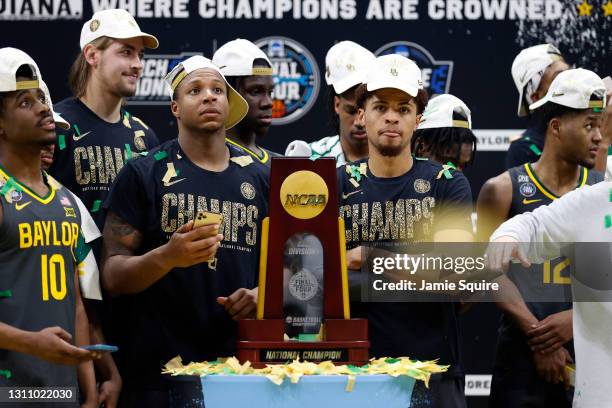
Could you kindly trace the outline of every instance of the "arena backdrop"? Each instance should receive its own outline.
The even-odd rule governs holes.
[[[593,70],[603,77],[612,71],[612,1],[605,0],[236,0],[0,0],[0,45],[18,47],[28,52],[38,63],[56,102],[68,96],[67,72],[77,52],[81,25],[96,11],[107,8],[125,8],[135,16],[142,29],[157,36],[161,46],[145,55],[144,70],[137,95],[128,102],[130,111],[152,126],[162,140],[176,137],[176,125],[170,113],[162,77],[180,60],[195,53],[210,57],[221,44],[239,37],[256,42],[271,58],[276,76],[274,115],[275,123],[268,136],[258,143],[281,153],[290,141],[297,138],[310,141],[332,134],[327,110],[324,57],[330,46],[341,40],[354,40],[378,54],[399,53],[414,59],[423,70],[424,82],[430,94],[449,92],[463,99],[471,109],[479,144],[475,165],[466,170],[476,198],[483,181],[502,172],[509,139],[525,127],[526,122],[516,117],[517,95],[510,74],[511,61],[522,48],[545,42],[556,44],[571,64]],[[493,305],[479,304],[463,317],[468,395],[487,396],[499,314]],[[487,397],[472,397],[469,406],[484,406]]]

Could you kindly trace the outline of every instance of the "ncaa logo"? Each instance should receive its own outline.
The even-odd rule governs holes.
[[[415,43],[404,41],[397,41],[385,45],[379,48],[375,53],[376,57],[389,54],[398,54],[411,59],[418,65],[421,70],[424,87],[430,95],[435,94],[441,94],[449,92],[452,73],[454,64],[453,61],[439,61],[435,60],[428,50]]]
[[[534,184],[529,182],[528,183],[524,183],[520,185],[519,190],[520,194],[527,198],[534,196],[536,192],[536,188]]]
[[[289,38],[276,36],[261,39],[255,42],[269,58],[272,64],[275,86],[273,96],[273,125],[284,125],[294,122],[305,115],[313,106],[317,98],[320,86],[320,76],[317,64],[313,56],[303,45]]]
[[[167,105],[170,100],[167,86],[164,80],[164,76],[174,68],[180,62],[194,55],[202,55],[202,53],[194,52],[186,52],[179,54],[173,54],[155,55],[145,54],[142,60],[143,68],[142,73],[139,79],[136,94],[132,97],[126,99],[129,105]]]

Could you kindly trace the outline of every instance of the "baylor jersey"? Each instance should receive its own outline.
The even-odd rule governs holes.
[[[36,332],[48,327],[59,326],[74,336],[76,303],[74,282],[75,266],[74,254],[80,234],[80,215],[78,207],[71,194],[56,181],[46,176],[49,192],[46,197],[40,197],[9,175],[0,165],[0,202],[3,214],[0,232],[0,321],[23,330]],[[0,387],[28,386],[33,387],[77,387],[76,368],[72,366],[54,364],[33,356],[6,350],[0,350]]]
[[[511,264],[508,276],[514,281],[526,302],[531,312],[540,320],[552,314],[571,308],[570,273],[570,260],[562,257],[547,261],[543,264],[533,264],[530,268],[524,269],[518,264]],[[512,201],[509,214],[509,218],[525,212],[530,212],[542,205],[548,205],[559,197],[550,191],[546,187],[537,177],[530,163],[509,169],[512,185]],[[581,167],[579,179],[576,188],[594,184],[603,180],[603,176],[599,173]],[[530,302],[530,300],[538,300],[538,302]]]

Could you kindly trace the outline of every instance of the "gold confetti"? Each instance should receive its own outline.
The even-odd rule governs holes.
[[[427,387],[432,374],[446,372],[450,366],[437,364],[437,360],[431,361],[420,361],[412,360],[406,357],[398,358],[387,358],[371,359],[368,364],[360,367],[348,365],[335,365],[330,361],[326,361],[316,364],[311,362],[295,360],[285,364],[269,364],[263,369],[254,369],[249,361],[242,364],[234,357],[226,358],[211,362],[191,363],[187,365],[183,365],[181,357],[177,356],[164,365],[163,374],[178,375],[196,375],[200,376],[217,375],[255,375],[264,376],[274,384],[281,385],[286,377],[291,383],[296,384],[305,375],[347,375],[346,392],[352,392],[358,375],[389,375],[395,378],[402,376],[407,376],[424,382]]]

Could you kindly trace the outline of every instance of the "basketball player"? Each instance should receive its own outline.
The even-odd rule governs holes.
[[[2,269],[0,276],[0,361],[2,365],[0,380],[0,387],[77,387],[77,370],[85,407],[95,407],[98,403],[93,367],[90,360],[97,355],[78,346],[89,344],[88,325],[80,294],[76,262],[74,255],[80,235],[80,211],[70,192],[41,171],[40,148],[55,142],[55,124],[40,84],[40,73],[34,61],[22,51],[12,48],[1,48],[0,54],[0,262]],[[70,405],[78,408],[78,399],[74,399]]]
[[[540,44],[522,50],[513,61],[511,72],[515,85],[519,93],[518,116],[530,119],[529,126],[518,139],[511,142],[506,158],[506,168],[510,168],[537,161],[544,147],[544,136],[538,125],[538,119],[534,117],[529,106],[542,98],[547,92],[552,81],[561,72],[570,68],[565,61],[560,51],[554,46],[550,44]]]
[[[212,60],[220,69],[230,85],[239,92],[249,105],[249,110],[245,118],[227,133],[227,142],[249,154],[256,160],[269,167],[271,163],[270,157],[280,155],[257,145],[257,139],[267,136],[272,120],[272,94],[274,87],[272,65],[266,54],[258,47],[250,41],[243,39],[236,39],[225,44],[216,51]]]
[[[430,158],[442,164],[448,164],[459,170],[463,169],[474,161],[476,150],[477,140],[471,129],[472,128],[471,113],[468,107],[458,98],[449,94],[443,94],[432,98],[429,102],[417,129],[411,141],[411,148],[415,156]]]
[[[600,131],[601,119],[605,98],[605,88],[600,78],[592,72],[582,69],[572,69],[560,73],[553,81],[546,95],[529,107],[540,115],[542,132],[545,136],[545,144],[541,157],[534,163],[525,163],[487,181],[480,192],[477,206],[479,235],[485,238],[505,220],[550,203],[576,188],[600,182],[604,178],[601,174],[589,170],[594,167],[598,149],[602,139]],[[517,264],[511,266],[508,276],[518,288],[524,300],[497,303],[504,313],[499,331],[497,353],[489,403],[491,407],[514,407],[528,404],[535,407],[571,407],[573,394],[569,390],[569,377],[564,367],[573,362],[572,325],[571,302],[564,296],[570,283],[569,273],[571,266],[565,258],[549,260],[547,265],[534,265],[527,271]],[[553,270],[558,272],[550,276]]]
[[[165,143],[145,157],[129,162],[120,173],[105,204],[109,214],[104,231],[103,286],[115,297],[113,321],[119,328],[119,366],[124,382],[122,407],[165,407],[168,403],[168,383],[162,378],[160,367],[178,354],[186,361],[212,360],[234,354],[237,331],[236,320],[254,315],[256,307],[260,225],[267,213],[268,169],[225,141],[226,130],[237,124],[247,114],[248,104],[227,82],[214,63],[201,56],[193,56],[177,65],[165,78],[173,93],[171,109],[178,122],[178,138]],[[223,223],[193,228],[194,216],[202,210],[223,214]]]
[[[368,154],[368,144],[364,126],[357,119],[358,109],[356,105],[355,90],[363,81],[366,72],[375,57],[371,52],[358,44],[351,41],[341,41],[330,48],[326,56],[326,71],[325,78],[328,85],[328,107],[336,135],[323,138],[317,141],[307,144],[302,141],[295,141],[289,144],[286,151],[286,156],[309,156],[314,159],[321,157],[336,157],[336,166],[341,167],[346,163],[366,158]]]
[[[444,240],[451,235],[460,241],[472,239],[470,215],[472,208],[470,187],[462,173],[428,160],[414,158],[410,149],[410,141],[427,103],[427,94],[423,87],[420,70],[414,62],[402,56],[393,54],[376,58],[370,65],[363,84],[356,91],[359,121],[364,124],[368,138],[369,158],[339,168],[340,214],[345,222],[349,266],[354,270],[361,266],[361,246],[384,243]],[[430,384],[430,390],[417,389],[414,396],[427,395],[434,407],[465,407],[464,378],[461,366],[456,304],[450,303],[369,303],[358,304],[357,315],[368,319],[371,345],[370,352],[371,357],[387,356],[391,357],[408,356],[422,360],[437,358],[444,364],[450,364],[450,370]],[[413,399],[413,406],[423,406]],[[415,397],[423,404],[425,399]]]
[[[123,108],[124,98],[134,95],[143,67],[141,59],[145,48],[158,48],[158,39],[142,32],[132,16],[124,9],[109,9],[97,12],[82,27],[80,41],[81,51],[74,62],[69,75],[69,83],[74,96],[56,104],[55,110],[73,126],[67,131],[58,131],[54,161],[49,172],[79,197],[90,211],[101,231],[104,224],[104,217],[101,206],[117,174],[126,161],[144,154],[159,143],[155,133],[143,122]],[[95,250],[99,258],[99,247]]]

